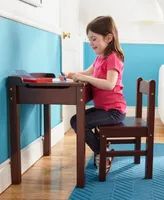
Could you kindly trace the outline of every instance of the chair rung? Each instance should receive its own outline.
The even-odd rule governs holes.
[[[119,139],[121,140],[113,139],[108,139],[110,140],[106,140],[112,143],[110,144],[133,144],[137,141],[134,139],[127,139],[123,140]]]
[[[130,150],[132,151],[109,151],[105,153],[106,157],[114,157],[129,156],[145,156],[147,153],[147,151],[141,150],[134,150],[136,151],[132,150],[134,151]],[[101,155],[101,152],[100,153]]]
[[[148,137],[147,127],[146,129],[146,127],[142,129],[138,128],[138,131],[137,128],[133,130],[132,128],[125,127],[123,131],[120,130],[122,129],[117,129],[115,128],[114,130],[114,128],[110,130],[110,127],[109,129],[101,127],[100,130],[101,128],[100,133],[100,137],[103,136],[103,137],[105,136],[107,138],[115,138],[116,136],[121,138],[126,137]]]

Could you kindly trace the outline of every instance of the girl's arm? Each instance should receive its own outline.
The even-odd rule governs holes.
[[[76,74],[73,76],[73,80],[76,81],[83,81],[88,82],[92,85],[100,89],[107,90],[112,90],[115,86],[117,81],[118,75],[118,71],[116,70],[110,70],[107,72],[107,76],[106,79],[95,78],[91,76],[87,76],[82,74]]]

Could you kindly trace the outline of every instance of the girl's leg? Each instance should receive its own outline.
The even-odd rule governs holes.
[[[92,129],[98,126],[104,125],[117,124],[121,123],[125,117],[125,114],[121,114],[119,111],[114,109],[107,111],[101,109],[93,108],[95,107],[88,109],[87,109],[85,113],[86,117],[85,127],[86,135],[86,142],[93,152],[98,153],[99,153],[100,147],[100,142],[98,137],[93,133]],[[75,114],[71,119],[70,124],[71,122],[71,126],[74,130],[76,134],[77,131],[76,124],[77,119]]]

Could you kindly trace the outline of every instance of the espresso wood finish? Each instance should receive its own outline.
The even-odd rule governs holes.
[[[99,127],[99,132],[96,131],[96,134],[99,134],[100,138],[100,157],[99,180],[102,181],[106,181],[106,157],[127,156],[134,156],[134,162],[139,165],[140,161],[140,156],[145,156],[146,158],[145,174],[145,178],[152,179],[153,173],[153,154],[154,132],[154,122],[155,100],[155,80],[148,81],[144,81],[141,77],[137,81],[137,88],[136,111],[136,117],[126,117],[122,124],[114,125],[108,125]],[[106,145],[108,142],[116,144],[135,143],[135,149],[131,151],[123,150],[125,151],[106,151]],[[146,123],[142,118],[142,94],[146,94],[148,99],[147,114],[147,118]],[[146,138],[146,149],[141,151],[141,139],[142,137]],[[130,138],[133,137],[134,139]]]

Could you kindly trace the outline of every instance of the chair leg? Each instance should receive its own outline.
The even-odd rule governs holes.
[[[135,148],[135,150],[140,150],[141,148],[141,137],[136,137]],[[136,164],[140,164],[140,156],[135,156],[134,159],[134,163]]]
[[[99,170],[99,181],[106,181],[106,140],[105,135],[101,134],[100,135],[100,155]]]
[[[145,163],[145,178],[150,179],[152,179],[153,175],[153,138],[152,134],[153,135],[152,133],[150,137],[149,135],[148,138],[146,140],[146,147],[147,153]]]

